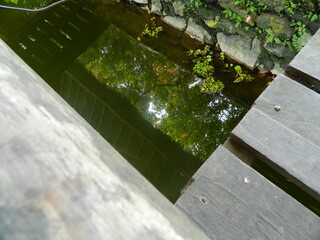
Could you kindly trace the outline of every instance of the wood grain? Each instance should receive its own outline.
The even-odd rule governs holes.
[[[320,96],[301,85],[283,76],[279,76],[271,85],[257,100],[254,106],[239,124],[231,133],[231,138],[250,150],[253,153],[285,176],[291,179],[299,186],[320,201],[320,129],[319,125],[320,117]]]
[[[45,239],[74,240],[90,239],[94,240],[107,239],[173,239],[207,239],[207,237],[149,183],[117,152],[38,76],[6,46],[5,42],[0,41],[0,194],[0,239],[7,240],[41,240]]]
[[[179,199],[176,205],[180,208],[212,238],[228,240],[244,240],[251,239],[268,240],[272,239],[283,240],[315,240],[320,238],[320,218],[270,182],[258,173],[238,159],[223,147],[219,147],[194,176],[194,181]]]

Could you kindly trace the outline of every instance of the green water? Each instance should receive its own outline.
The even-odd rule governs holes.
[[[212,54],[215,60],[215,78],[224,82],[225,88],[222,92],[206,93],[199,87],[200,78],[192,74],[192,63],[186,53],[190,47],[195,49],[203,46],[157,19],[157,24],[162,25],[165,31],[160,33],[158,39],[151,39],[140,35],[146,23],[150,21],[150,16],[144,11],[126,4],[116,4],[112,2],[95,0],[87,1],[74,0],[43,13],[35,14],[0,10],[0,36],[73,107],[136,168],[165,195],[173,202],[178,198],[181,190],[193,174],[215,149],[226,140],[232,130],[248,110],[253,102],[266,86],[268,79],[262,79],[255,75],[255,82],[234,84],[235,72],[222,66],[226,63],[219,60],[219,52],[212,50]],[[46,5],[35,0],[30,1],[20,1],[21,7],[36,8]]]
[[[112,24],[103,33],[95,43],[91,46],[79,57],[79,61],[96,76],[98,80],[127,98],[139,111],[150,122],[183,146],[183,148],[203,160],[207,158],[218,145],[224,142],[232,129],[247,110],[247,107],[219,92],[211,94],[204,93],[198,85],[199,79],[189,70],[170,60],[132,37]]]

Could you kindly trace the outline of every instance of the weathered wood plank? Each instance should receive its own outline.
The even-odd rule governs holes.
[[[305,82],[309,82],[314,85],[320,88],[320,64],[319,66],[320,58],[320,28],[315,35],[311,39],[307,44],[296,56],[291,62],[287,68],[286,73],[291,77],[299,79]]]
[[[33,240],[48,239],[70,240],[90,239],[94,240],[103,239],[208,239],[205,235],[135,170],[87,123],[38,76],[0,40],[0,187],[0,238],[4,240],[15,239]]]
[[[254,107],[260,110],[265,114],[303,137],[307,139],[315,145],[320,146],[320,95],[283,75],[279,75],[273,82],[261,95],[256,101]],[[317,163],[320,164],[320,159]]]
[[[320,239],[320,218],[270,182],[250,167],[245,164],[223,147],[219,147],[194,176],[194,181],[179,199],[176,204],[180,208],[207,233],[209,237],[217,237],[217,239],[230,240],[244,240],[251,239],[268,240],[272,239],[283,240],[313,240]]]
[[[235,140],[242,145],[249,149],[261,159],[281,173],[285,176],[290,178],[299,186],[319,200],[320,200],[320,147],[314,144],[309,140],[300,135],[289,128],[273,119],[261,111],[253,107],[247,114],[238,125],[231,133],[231,138]],[[296,124],[304,124],[298,121]]]

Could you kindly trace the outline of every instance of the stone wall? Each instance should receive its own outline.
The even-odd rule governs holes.
[[[247,0],[201,0],[201,7],[198,0],[183,1],[179,0],[132,0],[132,3],[136,4],[148,10],[150,13],[158,15],[168,24],[184,32],[194,38],[206,44],[217,44],[221,50],[228,56],[251,69],[257,68],[261,72],[266,72],[270,71],[276,74],[281,73],[286,66],[293,58],[302,46],[304,46],[319,27],[319,15],[315,14],[318,10],[314,5],[312,0],[303,0],[299,3],[292,0],[265,0],[261,1]],[[237,1],[247,3],[236,5]],[[292,26],[295,22],[297,26]]]

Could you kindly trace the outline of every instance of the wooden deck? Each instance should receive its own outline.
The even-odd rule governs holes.
[[[181,209],[212,239],[234,240],[243,239],[257,239],[261,240],[274,239],[280,240],[284,239],[315,240],[320,238],[320,218],[300,204],[298,202],[244,163],[223,147],[221,146],[215,152],[205,163],[193,177],[193,183],[180,198],[176,204]]]
[[[212,239],[268,239],[313,240],[320,239],[320,218],[292,197],[243,162],[251,162],[257,159],[267,164],[288,181],[294,183],[306,196],[311,195],[317,202],[317,208],[320,209],[320,95],[292,79],[296,79],[313,88],[319,87],[320,79],[320,31],[318,31],[308,44],[296,57],[289,66],[286,72],[287,76],[280,74],[255,102],[251,109],[232,132],[229,140],[236,144],[239,149],[232,149],[231,144],[224,144],[246,161],[242,161],[224,147],[219,147],[193,177],[189,185],[176,204],[181,209]]]

